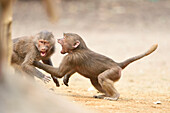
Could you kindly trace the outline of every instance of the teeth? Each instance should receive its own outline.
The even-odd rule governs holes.
[[[43,52],[42,51],[41,56],[45,56],[47,54]]]

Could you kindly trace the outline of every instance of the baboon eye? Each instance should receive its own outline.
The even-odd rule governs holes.
[[[38,41],[41,43],[43,43],[43,41]]]
[[[49,46],[49,42],[45,42],[44,44]]]

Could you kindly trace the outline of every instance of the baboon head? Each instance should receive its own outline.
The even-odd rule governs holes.
[[[60,39],[58,39],[58,43],[61,44],[62,48],[61,52],[62,54],[74,52],[73,51],[80,49],[84,49],[87,48],[85,43],[82,38],[78,35],[73,33],[64,33],[63,35],[64,37]]]
[[[53,32],[43,31],[37,34],[36,35],[34,39],[34,43],[40,53],[41,56],[43,57],[47,56],[48,53],[53,47],[54,49],[55,41],[54,37],[52,33]]]

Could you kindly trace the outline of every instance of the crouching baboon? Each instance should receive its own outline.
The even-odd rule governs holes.
[[[153,45],[150,49],[142,54],[139,55],[128,59],[120,63],[118,63],[107,57],[103,55],[96,53],[92,51],[88,48],[83,40],[79,35],[71,33],[65,33],[63,39],[58,39],[58,43],[60,43],[62,47],[61,53],[63,54],[68,53],[63,59],[58,69],[38,62],[34,62],[35,66],[40,67],[38,68],[43,69],[49,73],[59,78],[63,77],[65,75],[64,79],[64,83],[67,85],[68,80],[71,75],[76,72],[77,72],[81,75],[87,78],[89,78],[93,86],[100,92],[104,93],[104,95],[94,96],[95,98],[99,98],[111,100],[118,100],[119,96],[119,94],[117,90],[116,90],[114,86],[114,82],[118,81],[120,79],[121,75],[121,71],[129,64],[150,54],[157,49],[157,44]]]
[[[19,68],[21,68],[21,72],[22,71],[31,76],[35,76],[39,78],[44,80],[45,81],[49,81],[49,78],[39,71],[37,70],[33,64],[34,61],[37,61],[42,60],[43,63],[47,64],[52,66],[52,63],[50,58],[53,53],[54,53],[55,49],[55,41],[54,37],[52,33],[47,31],[43,31],[33,36],[29,36],[21,37],[14,39],[13,40],[13,49],[12,58],[11,62],[16,71],[19,71]],[[54,77],[56,76],[51,75],[53,79],[57,86],[59,86],[59,82],[58,82],[57,78]]]

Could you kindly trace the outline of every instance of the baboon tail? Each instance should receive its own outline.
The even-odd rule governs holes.
[[[120,63],[117,64],[123,69],[129,64],[144,57],[150,54],[156,50],[158,46],[158,44],[156,44],[152,45],[152,46],[149,50],[144,53],[134,57],[128,59]]]

